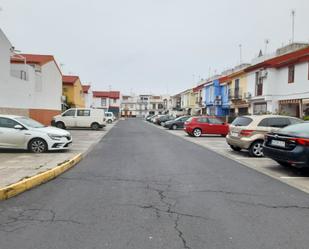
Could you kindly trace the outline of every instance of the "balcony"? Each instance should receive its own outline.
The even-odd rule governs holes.
[[[241,88],[231,88],[233,89],[229,89],[229,94],[228,92],[229,100],[240,100],[244,99],[243,94],[243,92]]]

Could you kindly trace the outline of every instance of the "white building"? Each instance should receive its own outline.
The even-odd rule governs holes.
[[[83,90],[83,94],[85,102],[85,107],[88,108],[93,107],[94,105],[93,94],[91,85],[82,85]]]
[[[60,113],[61,109],[62,83],[62,75],[53,56],[49,55],[18,54],[14,53],[14,49],[9,41],[0,29],[0,51],[1,55],[0,64],[0,109],[1,113],[20,114],[31,117],[45,124],[50,124],[52,117]]]
[[[171,99],[169,95],[157,95],[145,94],[143,95],[126,95],[122,96],[122,105],[121,109],[122,109],[121,115],[125,117],[144,117],[150,114],[164,114],[168,113],[171,108],[172,103]]]
[[[93,91],[93,107],[96,108],[100,108],[106,110],[104,111],[108,111],[113,112],[115,116],[119,116],[120,112],[121,100],[120,92],[118,91]]]
[[[251,105],[250,109],[250,113],[254,114],[265,113],[277,113],[301,117],[309,115],[309,46],[304,47],[295,51],[294,49],[289,53],[286,47],[284,55],[279,55],[249,67],[245,70],[247,73],[247,89],[251,96],[249,101]]]

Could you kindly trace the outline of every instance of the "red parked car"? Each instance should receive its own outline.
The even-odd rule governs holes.
[[[191,136],[199,137],[203,134],[217,134],[222,136],[226,136],[228,134],[229,130],[229,125],[226,123],[215,117],[209,116],[200,116],[198,117],[192,117],[185,122],[184,126],[184,130]]]

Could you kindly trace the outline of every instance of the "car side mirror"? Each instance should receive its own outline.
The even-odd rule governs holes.
[[[16,125],[15,124],[14,129],[21,130],[24,128],[22,125]]]

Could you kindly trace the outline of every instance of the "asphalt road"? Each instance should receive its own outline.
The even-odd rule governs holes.
[[[227,249],[307,249],[309,245],[309,202],[308,195],[278,181],[241,165],[206,149],[160,130],[140,120],[126,120],[118,123],[112,130],[80,164],[60,177],[46,184],[0,204],[0,249],[105,249],[109,248],[114,249]]]

